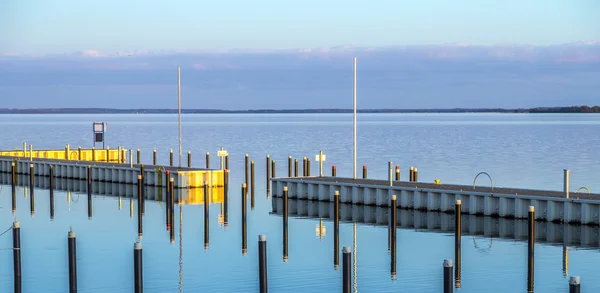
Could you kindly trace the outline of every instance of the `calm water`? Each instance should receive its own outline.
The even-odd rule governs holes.
[[[264,160],[267,153],[277,161],[279,176],[287,172],[287,156],[313,158],[321,148],[328,157],[323,171],[329,173],[332,163],[338,166],[338,176],[352,176],[352,115],[186,115],[183,119],[183,152],[192,151],[194,164],[204,166],[204,152],[211,152],[213,167],[218,161],[214,154],[223,145],[230,153],[231,183],[229,202],[229,227],[223,227],[218,221],[220,203],[210,206],[210,248],[205,250],[203,242],[203,205],[186,205],[175,208],[176,243],[171,244],[164,223],[164,206],[161,202],[147,201],[144,222],[144,276],[146,292],[257,292],[257,235],[268,235],[269,292],[340,292],[341,272],[333,269],[333,225],[327,218],[323,223],[327,231],[321,239],[315,233],[320,219],[302,216],[290,218],[289,261],[283,262],[281,217],[274,212],[271,200],[266,197]],[[369,177],[386,178],[387,160],[401,165],[403,181],[407,177],[409,165],[419,167],[420,180],[431,182],[437,178],[448,183],[471,184],[475,175],[481,171],[490,172],[496,186],[562,190],[562,169],[570,168],[572,189],[586,186],[594,192],[600,191],[600,115],[432,114],[359,115],[358,165],[368,165]],[[28,195],[19,187],[16,216],[22,227],[23,292],[64,292],[68,290],[67,233],[70,227],[77,232],[79,292],[132,292],[132,247],[137,235],[137,219],[129,214],[129,199],[125,199],[120,211],[117,196],[93,196],[93,218],[88,218],[86,195],[72,194],[68,203],[66,192],[55,192],[55,217],[50,221],[48,190],[36,190],[36,216],[30,216]],[[441,260],[454,257],[452,231],[402,226],[398,232],[398,279],[390,279],[386,226],[343,221],[340,228],[340,246],[356,247],[355,292],[441,292]],[[0,120],[0,149],[21,148],[23,140],[37,148],[62,148],[66,145],[91,147],[91,122],[108,121],[107,144],[115,149],[118,145],[141,150],[144,162],[150,162],[152,149],[157,147],[160,163],[167,164],[170,147],[177,153],[177,117],[173,115],[1,115]],[[492,236],[463,237],[461,292],[526,292],[527,277],[526,242]],[[540,241],[536,245],[535,292],[568,292],[568,278],[563,270],[563,245]],[[567,274],[581,275],[583,293],[600,291],[597,265],[600,261],[597,239],[591,247],[569,246]],[[256,163],[256,206],[248,214],[248,254],[243,255],[241,249],[240,186],[243,180],[243,163],[246,152]],[[0,237],[0,292],[12,292],[11,232]],[[12,225],[10,186],[2,186],[0,193],[0,233]],[[473,220],[471,225],[503,225],[498,221]],[[575,237],[598,237],[598,229],[594,228]],[[312,175],[318,173],[317,163],[313,162]],[[490,184],[484,179],[478,185]],[[441,226],[449,219],[442,217]]]

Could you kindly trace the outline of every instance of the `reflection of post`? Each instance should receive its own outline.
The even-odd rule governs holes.
[[[334,268],[337,270],[339,267],[339,191],[335,191],[334,198]]]
[[[205,180],[203,185],[204,201],[204,244],[205,248],[208,248],[209,246],[209,200],[207,188],[207,183]]]
[[[183,292],[183,286],[182,288],[183,279],[183,271],[182,252],[183,243],[182,240],[182,230],[183,232],[182,225],[182,206],[183,205],[179,204],[179,293]]]
[[[283,189],[283,256],[284,262],[288,262],[288,188],[286,185]]]
[[[566,278],[568,275],[568,246],[565,244],[563,244],[562,262],[563,268],[563,274]]]
[[[455,260],[456,264],[455,269],[455,288],[461,288],[461,231],[461,206],[462,208],[461,200],[456,200],[455,211]]]
[[[356,222],[354,222],[353,225],[353,283],[354,293],[357,293],[357,266],[357,254],[356,256],[357,241]]]
[[[527,288],[528,292],[533,292],[534,284],[534,259],[535,237],[535,221],[534,206],[529,206],[528,225],[528,267]]]
[[[246,215],[247,205],[246,200],[247,190],[247,186],[245,182],[242,186],[241,198],[242,200],[242,231],[242,253],[245,255],[247,252],[247,230]]]
[[[390,204],[390,210],[391,218],[390,216],[391,224],[390,228],[391,234],[390,232],[391,238],[390,251],[391,251],[390,255],[391,259],[391,275],[392,279],[396,279],[396,247],[397,213],[397,209],[396,204],[397,200],[396,195],[392,195],[392,198]]]

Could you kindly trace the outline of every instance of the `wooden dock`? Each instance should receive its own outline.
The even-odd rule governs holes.
[[[282,197],[284,185],[288,187],[288,198],[293,199],[320,201],[333,201],[335,191],[340,191],[340,202],[361,205],[387,207],[390,202],[391,195],[397,195],[398,199],[397,204],[399,208],[426,211],[435,211],[447,213],[453,213],[456,200],[462,200],[462,212],[467,214],[499,217],[524,219],[528,217],[529,206],[535,206],[536,220],[545,221],[592,225],[600,225],[600,194],[575,193],[571,192],[569,198],[565,198],[564,192],[508,188],[497,188],[461,185],[435,184],[412,182],[392,181],[392,186],[388,180],[357,179],[336,177],[299,177],[295,178],[271,178],[273,197]]]

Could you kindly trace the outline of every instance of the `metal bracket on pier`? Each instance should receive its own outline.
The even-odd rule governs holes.
[[[486,172],[481,172],[475,176],[473,183],[473,188],[475,191],[475,184],[478,177],[479,176],[483,174],[487,175],[490,180],[491,185],[491,189],[493,192],[494,186],[493,181],[490,175]]]

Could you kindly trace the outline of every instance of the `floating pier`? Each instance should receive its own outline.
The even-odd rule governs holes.
[[[30,175],[30,165],[33,164],[33,171],[35,176],[50,177],[50,166],[52,165],[54,169],[54,177],[59,179],[88,180],[88,168],[91,168],[91,180],[94,182],[101,182],[137,185],[137,176],[142,174],[142,165],[143,167],[144,186],[165,187],[168,179],[167,172],[169,172],[175,183],[175,189],[202,188],[205,181],[209,187],[222,187],[224,184],[224,170],[214,169],[204,169],[181,167],[177,167],[150,165],[82,161],[76,160],[67,160],[40,158],[27,158],[11,156],[0,156],[0,173],[8,173],[10,177],[12,173],[12,164],[15,163],[15,171],[17,175]]]
[[[361,205],[385,207],[389,205],[391,195],[398,195],[397,208],[425,211],[436,211],[446,213],[455,213],[454,204],[457,199],[462,201],[461,211],[466,214],[508,218],[527,219],[529,206],[535,206],[535,216],[537,221],[545,221],[591,225],[600,225],[600,194],[563,192],[507,188],[499,188],[461,185],[435,184],[381,180],[343,178],[339,177],[300,177],[298,178],[271,178],[273,197],[282,197],[284,185],[288,187],[290,199],[333,202],[335,190],[340,192],[340,202]]]

